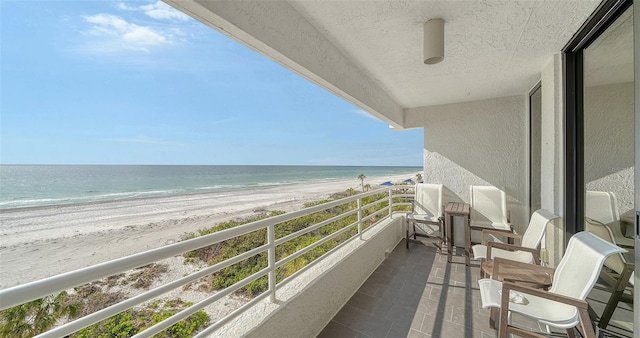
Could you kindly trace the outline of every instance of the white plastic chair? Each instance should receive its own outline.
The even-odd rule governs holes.
[[[500,308],[500,315],[498,337],[507,337],[508,332],[523,336],[532,335],[529,331],[510,325],[510,313],[517,313],[533,319],[546,326],[547,332],[553,327],[569,330],[578,326],[583,336],[588,337],[595,337],[588,314],[588,305],[585,300],[595,283],[599,275],[606,258],[615,254],[625,252],[625,250],[588,232],[581,232],[573,235],[570,239],[565,253],[554,273],[551,288],[547,291],[523,286],[508,282],[502,282],[496,279],[482,279],[478,281],[483,308]],[[536,265],[514,262],[509,264],[521,264],[523,269],[544,268]],[[499,273],[492,278],[500,278]]]
[[[606,328],[618,303],[622,298],[625,288],[630,284],[633,296],[633,290],[635,277],[633,264],[626,261],[625,257],[621,253],[613,255],[605,260],[604,266],[614,272],[612,273],[604,269],[601,273],[601,278],[612,287],[612,293],[600,319],[598,326],[601,328]],[[592,219],[586,217],[585,222],[585,228],[586,230],[611,243],[616,244],[612,230],[606,225]]]
[[[540,264],[538,248],[546,229],[546,226],[553,220],[560,217],[544,209],[538,209],[532,215],[528,226],[523,236],[513,233],[497,232],[490,229],[486,229],[482,231],[482,244],[474,245],[472,248],[474,254],[474,258],[482,260],[498,257],[519,262]],[[496,242],[488,242],[489,235],[505,236],[503,237],[521,239],[520,246]]]
[[[406,246],[409,247],[409,240],[412,235],[415,241],[416,236],[433,237],[440,239],[438,244],[442,249],[442,242],[444,237],[442,233],[444,220],[443,215],[442,192],[443,188],[443,184],[435,184],[419,183],[415,185],[415,195],[412,213],[407,215],[406,240]],[[409,224],[413,224],[413,233],[410,235]]]
[[[585,197],[585,216],[608,226],[612,231],[616,244],[625,247],[634,248],[634,240],[623,235],[621,230],[620,217],[617,204],[617,198],[613,192],[593,191],[587,191]]]

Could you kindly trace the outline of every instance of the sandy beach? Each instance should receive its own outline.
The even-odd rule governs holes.
[[[201,194],[97,203],[8,210],[0,211],[0,289],[17,285],[148,250],[176,242],[185,233],[208,227],[227,220],[247,217],[265,210],[276,210],[291,211],[301,209],[305,202],[319,200],[349,188],[360,189],[360,181],[355,178],[308,184],[299,184],[222,193]],[[375,187],[385,181],[399,182],[412,176],[404,175],[365,178],[365,183]]]

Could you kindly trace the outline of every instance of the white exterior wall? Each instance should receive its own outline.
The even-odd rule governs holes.
[[[511,212],[511,221],[518,232],[523,233],[528,223],[527,169],[528,143],[526,130],[528,121],[527,108],[527,96],[523,95],[462,103],[411,109],[405,111],[405,121],[414,126],[424,127],[424,181],[431,183],[442,183],[445,187],[444,201],[469,201],[469,185],[492,185],[505,189],[508,196],[508,208]],[[463,230],[457,223],[454,229],[456,244],[461,245]],[[477,241],[479,233],[474,232],[473,236]]]
[[[565,215],[563,200],[564,193],[563,166],[564,147],[563,132],[563,92],[562,81],[563,71],[561,53],[552,57],[542,71],[542,121],[541,172],[541,207],[551,211],[562,218],[553,222],[553,226],[549,226],[542,246],[546,248],[549,257],[548,264],[555,267],[560,260],[564,251],[564,243],[565,229],[563,220]]]
[[[634,103],[633,92],[633,82],[629,82],[585,88],[585,110],[584,114],[585,128],[585,181],[587,190],[606,191],[612,192],[616,195],[620,214],[625,214],[633,211],[634,203],[633,185],[634,177],[634,124],[633,107]]]
[[[272,303],[268,298],[263,300],[217,330],[212,336],[217,337],[316,337],[385,258],[387,253],[394,249],[403,237],[405,220],[404,216],[395,215],[383,221],[363,234],[363,240],[355,239],[319,261],[309,269],[280,287],[277,292],[277,303]]]

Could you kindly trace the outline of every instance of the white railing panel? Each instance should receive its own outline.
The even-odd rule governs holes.
[[[106,319],[133,307],[144,303],[196,280],[261,253],[267,251],[267,267],[183,310],[138,334],[136,337],[148,337],[160,332],[218,300],[236,291],[261,277],[268,276],[269,281],[267,290],[233,312],[205,328],[198,336],[202,336],[212,332],[223,324],[268,295],[274,303],[278,286],[276,282],[276,269],[305,254],[323,244],[357,227],[357,233],[340,243],[323,255],[328,254],[356,238],[361,238],[362,232],[370,229],[372,225],[363,230],[364,223],[386,212],[391,216],[394,207],[408,205],[412,203],[393,203],[393,198],[402,197],[414,197],[405,188],[389,187],[363,193],[292,212],[257,221],[137,254],[6,289],[0,291],[0,311],[37,299],[153,263],[187,252],[199,249],[252,232],[266,228],[266,244],[260,246],[154,289],[55,328],[41,335],[43,337],[54,337],[65,336]],[[277,246],[304,235],[357,213],[357,221],[346,226],[293,253],[276,262],[275,250]],[[287,235],[275,240],[275,225],[349,203],[357,202],[357,207]],[[386,196],[363,206],[361,199],[382,193]],[[283,280],[284,284],[322,258],[320,257]],[[364,217],[362,214],[366,208],[375,208],[388,200],[388,205]]]

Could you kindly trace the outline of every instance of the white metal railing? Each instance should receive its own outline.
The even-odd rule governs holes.
[[[171,257],[202,248],[261,229],[267,228],[267,243],[238,255],[108,307],[42,333],[39,337],[56,337],[65,336],[106,319],[187,284],[256,255],[267,251],[268,266],[236,283],[152,326],[139,333],[134,337],[149,337],[166,329],[220,299],[264,276],[268,276],[268,290],[264,292],[226,316],[210,325],[197,335],[204,336],[209,334],[268,295],[272,301],[276,302],[276,270],[286,264],[317,247],[357,226],[357,233],[338,246],[357,238],[362,239],[365,222],[385,213],[392,215],[394,207],[412,204],[408,202],[394,203],[393,199],[399,197],[413,197],[412,186],[394,186],[363,193],[296,211],[264,219],[170,245],[32,282],[9,288],[0,291],[0,311],[19,305],[136,268],[145,266]],[[354,214],[358,220],[283,258],[276,262],[276,247],[293,239]],[[275,239],[275,225],[349,203],[357,202],[356,208],[277,239]],[[388,201],[387,206],[363,217],[363,210]],[[385,193],[385,197],[363,206],[362,198]],[[295,277],[297,273],[282,281]]]

